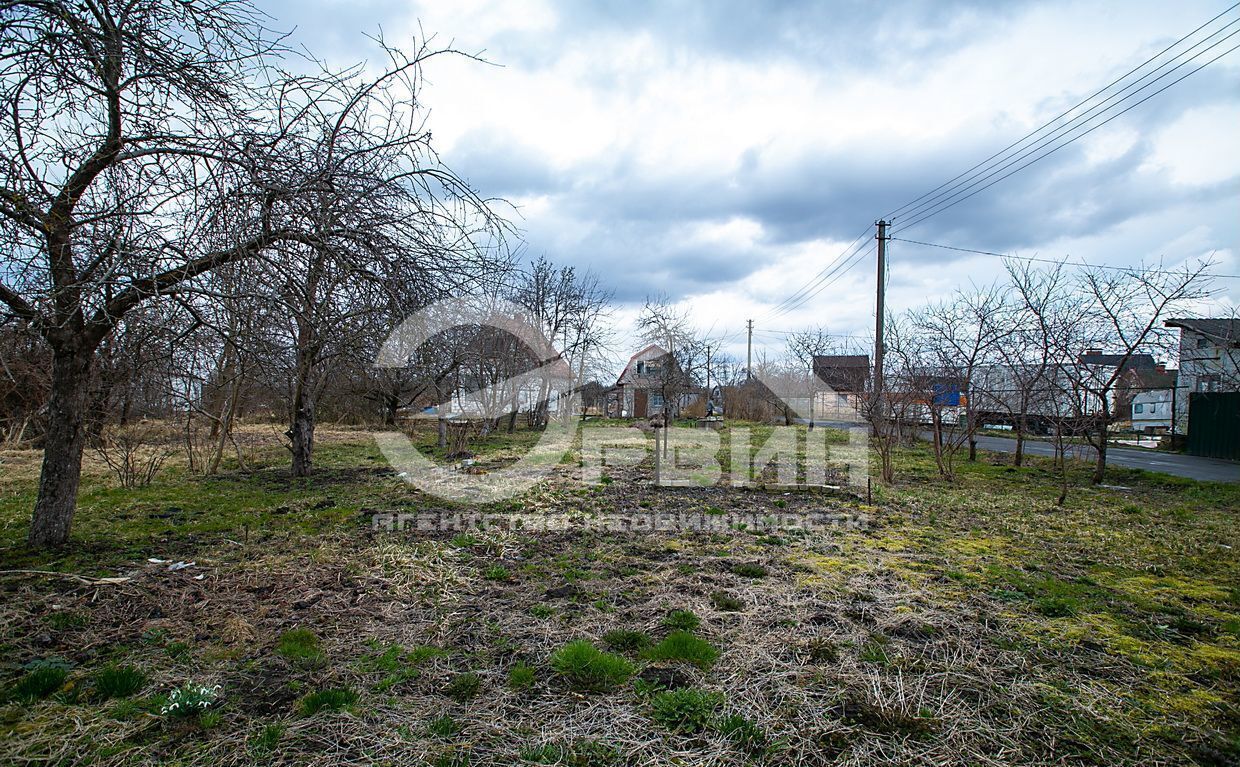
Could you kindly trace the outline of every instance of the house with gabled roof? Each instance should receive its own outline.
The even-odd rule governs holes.
[[[1240,391],[1240,318],[1173,318],[1165,321],[1164,326],[1180,329],[1179,357],[1180,361],[1178,380],[1175,385],[1175,400],[1177,404],[1175,416],[1176,433],[1187,434],[1191,399],[1194,393],[1232,392]]]
[[[624,418],[647,418],[662,414],[669,409],[674,416],[684,407],[700,398],[701,394],[695,390],[690,380],[679,369],[674,356],[656,344],[650,344],[632,356],[608,393],[606,413],[609,417]]]

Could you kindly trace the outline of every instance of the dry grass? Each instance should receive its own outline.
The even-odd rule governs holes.
[[[655,489],[641,483],[646,467],[611,472],[610,485],[584,489],[560,478],[527,494],[520,510],[554,516],[719,509],[864,512],[875,522],[867,529],[772,537],[745,531],[705,533],[473,532],[466,536],[371,532],[365,512],[417,508],[425,501],[388,474],[346,473],[348,466],[369,466],[369,447],[353,432],[328,436],[324,471],[338,483],[306,495],[261,468],[246,478],[293,512],[265,517],[248,542],[220,531],[183,530],[171,542],[197,565],[177,572],[133,556],[96,573],[131,577],[115,585],[33,575],[0,575],[0,635],[8,680],[29,660],[57,656],[75,663],[67,689],[37,704],[9,703],[2,711],[5,761],[15,764],[515,764],[544,744],[561,764],[860,765],[1228,764],[1236,754],[1240,611],[1236,559],[1235,492],[1137,480],[1138,492],[1080,490],[1070,510],[1050,509],[1051,481],[1036,468],[1015,473],[989,463],[963,469],[959,488],[918,477],[927,460],[915,452],[903,457],[908,483],[883,492],[873,509],[844,494]],[[564,643],[626,628],[666,637],[665,616],[676,609],[692,610],[702,620],[695,632],[723,651],[712,668],[639,660],[636,681],[612,694],[582,694],[564,687],[547,662]],[[695,734],[672,733],[651,720],[651,684],[694,687],[724,696],[719,715],[739,714],[764,731],[769,749],[755,756],[712,727]],[[176,721],[158,715],[160,695],[189,682],[221,686],[220,722]],[[112,660],[138,665],[151,680],[137,701],[99,703],[90,695],[89,674]],[[320,637],[325,661],[300,665],[274,653],[277,636],[299,626]],[[361,700],[350,710],[299,717],[296,702],[308,692],[331,688],[356,689]],[[479,694],[464,703],[443,694],[450,680],[467,671],[482,680]],[[536,669],[532,687],[510,690],[507,672],[520,662]],[[30,469],[11,469],[5,492],[26,492]],[[446,715],[461,725],[456,734],[429,734],[428,725]],[[731,571],[738,562],[763,564],[768,576],[748,579]],[[742,611],[720,610],[711,596],[722,591],[741,599]],[[317,505],[315,492],[352,505],[346,515]],[[269,749],[262,733],[272,724],[283,728]],[[510,573],[506,580],[486,576],[496,566]]]

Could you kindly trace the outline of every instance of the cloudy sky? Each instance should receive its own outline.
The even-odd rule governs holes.
[[[437,58],[426,71],[430,125],[443,160],[487,195],[507,198],[516,206],[528,253],[592,269],[615,290],[623,325],[647,295],[665,292],[691,310],[698,326],[743,356],[745,319],[757,319],[756,346],[781,347],[780,332],[823,323],[833,333],[864,337],[873,327],[874,262],[866,253],[795,311],[771,312],[837,258],[860,235],[873,238],[873,222],[1009,145],[1229,7],[1227,2],[886,2],[747,2],[736,0],[499,1],[284,0],[264,5],[280,29],[297,26],[296,38],[337,64],[375,57],[363,34],[382,30],[390,41],[409,38],[421,28],[462,50],[482,53],[492,64]],[[1170,266],[1212,256],[1219,274],[1240,275],[1240,51],[1235,51],[1054,155],[900,234],[913,239],[1026,256],[1119,265],[1161,262]],[[892,242],[889,297],[897,309],[998,277],[1002,267],[997,258]],[[1240,280],[1220,280],[1212,312],[1240,304]],[[1232,9],[1209,29],[1233,24],[1195,52],[1240,29],[1240,9]],[[1159,85],[1239,43],[1237,34]]]

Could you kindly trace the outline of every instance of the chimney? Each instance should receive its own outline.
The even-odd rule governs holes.
[[[1095,348],[1090,348],[1085,350],[1085,355],[1101,355],[1101,349]]]

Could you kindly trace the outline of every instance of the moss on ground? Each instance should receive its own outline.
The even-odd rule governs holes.
[[[798,535],[750,530],[624,534],[584,531],[533,533],[496,529],[428,535],[375,533],[371,513],[456,508],[424,497],[400,480],[363,432],[324,429],[313,478],[290,479],[279,444],[256,438],[247,447],[247,469],[228,464],[218,477],[197,477],[175,462],[149,487],[120,491],[98,466],[88,465],[71,547],[47,555],[22,544],[39,465],[33,452],[0,453],[0,567],[132,578],[116,585],[37,575],[4,574],[0,629],[0,735],[17,761],[140,764],[150,752],[174,763],[327,762],[343,754],[358,762],[507,764],[542,759],[580,764],[663,762],[739,763],[759,752],[767,764],[914,762],[968,765],[973,753],[1007,764],[1232,764],[1240,760],[1240,486],[1199,483],[1116,469],[1107,482],[1129,490],[1086,486],[1087,466],[1071,465],[1074,488],[1059,509],[1055,473],[1047,460],[1013,468],[1002,455],[959,464],[956,483],[941,482],[926,450],[900,450],[896,485],[876,488],[872,505],[846,493],[649,488],[649,466],[607,468],[607,484],[584,488],[556,477],[512,502],[487,505],[484,514],[529,513],[582,517],[621,509],[643,515],[676,510],[716,519],[732,513],[866,513],[871,524]],[[625,653],[623,672],[586,696],[563,682],[558,648],[578,639]],[[173,720],[161,714],[171,691],[193,684],[221,688],[208,716]],[[515,435],[493,434],[472,445],[482,465],[504,466],[538,436],[520,429]],[[124,698],[98,693],[100,674],[124,666],[143,680]],[[672,722],[667,704],[696,694],[727,705],[690,708],[692,728]],[[683,646],[699,631],[713,652],[649,652],[673,630]],[[661,697],[667,726],[651,721],[654,697],[675,690],[696,691]],[[40,685],[21,681],[50,667],[57,678]],[[418,444],[435,456],[429,435]]]

